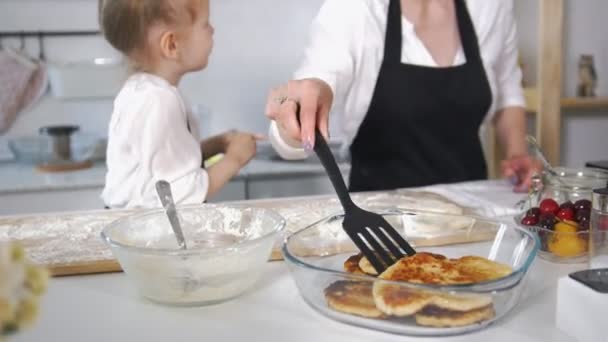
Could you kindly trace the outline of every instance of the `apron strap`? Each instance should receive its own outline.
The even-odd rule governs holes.
[[[401,63],[403,41],[402,22],[402,13],[400,0],[390,0],[388,15],[387,26],[385,38],[385,52],[384,60],[393,63]],[[480,61],[481,59],[477,37],[465,0],[455,0],[455,4],[458,26],[464,53],[467,61]]]
[[[463,50],[468,64],[468,61],[481,62],[481,56],[476,32],[465,0],[455,0],[457,18]]]
[[[385,52],[384,61],[392,63],[401,63],[402,35],[402,16],[400,0],[390,0],[390,1],[387,19],[387,25],[385,39]]]

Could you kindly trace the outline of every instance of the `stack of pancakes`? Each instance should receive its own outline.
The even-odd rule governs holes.
[[[402,284],[386,282],[339,280],[325,289],[325,296],[329,306],[335,310],[346,313],[371,318],[414,317],[416,323],[423,326],[442,327],[459,327],[481,322],[493,318],[495,314],[491,296],[479,294],[461,294],[455,295],[437,291],[425,290]],[[509,267],[481,257],[467,256],[457,259],[449,259],[441,255],[421,252],[409,257],[405,257],[378,275],[367,259],[360,255],[351,256],[344,264],[345,271],[354,274],[363,274],[375,276],[379,279],[421,284],[453,285],[478,283],[508,276],[513,271]]]

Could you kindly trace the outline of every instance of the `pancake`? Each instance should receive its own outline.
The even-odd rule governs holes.
[[[476,283],[501,277],[505,274],[507,266],[501,265],[486,259],[475,257],[468,257],[452,260],[440,255],[420,252],[413,256],[403,258],[380,274],[379,279],[394,281],[405,281],[410,283],[448,285]],[[492,305],[492,297],[488,295],[467,294],[459,295],[451,295],[443,293],[417,289],[403,285],[399,285],[382,282],[376,282],[372,291],[377,308],[386,314],[403,317],[411,315],[420,311],[429,306],[462,313],[483,308]]]
[[[502,264],[477,256],[466,256],[458,259],[453,259],[452,261],[461,272],[469,275],[472,280],[478,281],[476,282],[494,280],[507,276],[512,273],[512,269],[509,266]]]
[[[385,314],[400,317],[410,316],[430,306],[446,310],[462,313],[492,305],[492,300],[491,296],[481,295],[452,295],[416,289],[401,285],[376,283],[371,291],[377,308]]]
[[[377,308],[382,312],[388,315],[400,317],[410,316],[421,310],[432,303],[434,295],[428,292],[423,291],[405,286],[393,284],[383,284],[375,283],[372,290],[373,299]]]
[[[469,325],[493,318],[495,314],[491,295],[477,294],[461,294],[455,295],[388,282],[336,281],[325,290],[325,296],[330,307],[338,311],[371,318],[400,317],[413,317],[418,325],[437,327],[456,327]],[[449,259],[442,255],[424,252],[420,252],[412,256],[401,259],[378,276],[378,279],[423,284],[452,285],[477,283],[505,277],[512,272],[510,267],[481,257],[467,256],[456,259]],[[344,264],[345,271],[349,273],[375,275],[375,270],[364,256],[358,254],[348,258]]]
[[[351,281],[341,280],[333,283],[325,289],[325,297],[329,307],[340,312],[371,318],[379,318],[384,316],[382,312],[376,308],[372,294],[372,283],[363,281]]]
[[[465,312],[472,310],[476,310],[483,307],[492,305],[492,297],[488,295],[471,294],[461,295],[451,295],[443,293],[435,293],[430,305],[443,309],[452,311]]]
[[[355,274],[359,274],[364,275],[365,273],[360,267],[360,261],[363,257],[363,255],[362,254],[358,254],[350,257],[344,262],[344,271],[348,273]]]
[[[362,256],[361,257],[358,264],[359,269],[364,273],[373,276],[377,276],[378,274],[376,270],[366,257]]]
[[[358,267],[357,269],[361,272],[368,275],[377,276],[378,274],[374,267],[373,266],[366,257],[365,258],[362,254],[358,254],[358,255],[350,257],[347,261],[348,263],[349,261],[353,262],[358,259]],[[436,258],[441,260],[446,259],[446,257],[438,254],[427,253],[425,253],[433,256]]]
[[[470,284],[482,282],[500,278],[511,273],[511,269],[507,266],[492,261],[484,258],[472,256],[463,257],[459,259],[448,259],[443,256],[430,253],[421,252],[412,256],[403,258],[385,270],[378,278],[382,279],[396,281],[402,281],[421,284],[438,284],[445,285]]]
[[[492,306],[488,305],[480,308],[464,312],[454,311],[443,309],[436,306],[428,306],[426,307],[415,315],[416,323],[422,326],[440,327],[459,327],[473,324],[488,320],[495,316],[495,312]]]

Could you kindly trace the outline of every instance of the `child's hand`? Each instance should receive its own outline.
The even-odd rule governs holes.
[[[226,141],[226,150],[225,155],[230,158],[232,158],[242,166],[246,165],[256,154],[256,141],[266,139],[263,135],[248,133],[246,132],[232,131],[227,133],[225,137]]]

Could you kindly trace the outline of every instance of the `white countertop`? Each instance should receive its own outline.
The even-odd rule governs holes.
[[[99,188],[105,185],[105,176],[107,169],[105,163],[101,162],[96,163],[92,168],[77,171],[56,173],[46,173],[38,171],[33,166],[11,162],[0,162],[0,194],[43,191],[79,189],[86,188]],[[323,174],[324,170],[321,164],[299,162],[259,160],[254,159],[244,168],[235,179],[255,179],[269,177],[275,177],[280,175],[289,176]],[[342,171],[350,169],[347,164],[340,164]]]
[[[560,266],[537,259],[530,271],[530,278],[519,305],[503,319],[482,331],[458,337],[440,339],[422,338],[412,338],[367,330],[333,321],[316,312],[303,301],[283,262],[269,263],[264,271],[264,278],[253,291],[229,302],[209,307],[189,308],[168,307],[152,303],[138,297],[123,274],[87,276],[53,279],[44,301],[40,319],[32,329],[18,336],[13,341],[245,341],[316,341],[445,341],[516,342],[539,341],[565,342],[575,341],[555,328],[556,285],[558,277],[581,267],[580,265]]]
[[[152,303],[139,297],[124,274],[117,274],[55,278],[51,281],[49,290],[44,299],[40,318],[33,328],[17,336],[13,341],[281,341],[453,341],[481,341],[504,342],[550,341],[557,342],[576,341],[556,328],[555,319],[557,280],[570,272],[585,268],[584,264],[555,264],[537,258],[530,270],[527,283],[520,302],[507,316],[485,329],[476,333],[442,339],[406,337],[368,330],[332,321],[313,310],[303,301],[283,262],[268,263],[262,271],[264,275],[257,287],[240,297],[225,303],[207,307],[189,308],[168,307]],[[496,203],[496,207],[510,206],[521,198],[521,194],[513,194],[509,186],[501,182],[483,182],[467,184],[466,201],[477,195],[480,202]],[[460,185],[444,186],[447,192],[458,193]]]

